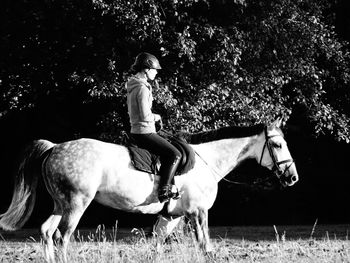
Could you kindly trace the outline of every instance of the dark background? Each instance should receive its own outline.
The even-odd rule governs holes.
[[[285,129],[287,142],[298,169],[300,181],[294,186],[289,188],[269,190],[256,189],[238,185],[231,184],[225,181],[220,182],[218,195],[215,203],[209,212],[209,225],[259,225],[282,224],[313,224],[317,219],[319,224],[348,224],[350,220],[350,211],[348,207],[350,202],[349,185],[350,146],[345,143],[336,142],[330,138],[324,137],[316,139],[309,136],[303,126],[296,126],[291,122]],[[0,131],[0,162],[1,168],[0,205],[0,213],[5,212],[11,200],[13,172],[16,168],[17,158],[19,153],[26,143],[33,139],[44,138],[57,143],[74,138],[76,125],[85,130],[84,137],[94,137],[89,132],[89,128],[94,122],[94,113],[90,108],[76,107],[68,103],[63,105],[52,105],[51,111],[43,112],[12,112],[1,122]],[[143,215],[126,213],[105,207],[93,202],[83,216],[80,222],[80,227],[95,227],[101,223],[108,227],[114,226],[116,219],[119,226],[131,227],[148,226],[156,219],[156,215]],[[52,202],[41,181],[39,185],[36,205],[32,215],[25,227],[37,227],[48,217],[52,210]],[[350,4],[344,0],[337,10],[336,25],[336,31],[346,40],[350,41]],[[244,181],[246,177],[263,175],[269,172],[254,163],[248,162],[228,176],[229,179]],[[85,115],[87,120],[79,119],[82,111]],[[300,120],[302,116],[293,116]]]

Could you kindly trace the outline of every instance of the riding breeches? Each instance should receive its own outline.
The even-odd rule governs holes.
[[[180,151],[168,141],[156,133],[151,133],[147,134],[131,134],[131,136],[139,147],[146,149],[152,153],[160,156],[161,165],[160,170],[160,177],[161,175],[160,184],[162,186],[168,184],[170,184],[173,177],[180,162],[181,156],[182,158]]]

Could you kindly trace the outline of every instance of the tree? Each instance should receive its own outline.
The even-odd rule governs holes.
[[[6,31],[2,31],[1,66],[0,74],[2,103],[0,110],[2,117],[15,110],[41,109],[46,110],[52,105],[64,105],[61,109],[70,120],[75,136],[87,135],[115,141],[119,131],[129,127],[125,104],[125,92],[124,83],[128,75],[128,70],[138,52],[146,50],[158,56],[164,69],[160,75],[160,88],[155,87],[156,101],[155,110],[163,115],[167,126],[177,130],[198,131],[230,125],[246,125],[270,121],[278,116],[290,117],[302,107],[314,135],[331,134],[335,139],[349,141],[349,128],[349,45],[338,38],[331,20],[323,14],[330,9],[327,1],[307,0],[233,0],[189,0],[155,1],[97,0],[82,3],[66,0],[59,2],[43,1],[35,5],[24,1],[6,2],[0,19]],[[87,113],[92,114],[87,118],[80,118]]]

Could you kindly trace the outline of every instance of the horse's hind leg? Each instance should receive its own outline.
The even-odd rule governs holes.
[[[59,230],[62,238],[61,241],[63,258],[64,262],[67,262],[67,249],[70,238],[76,228],[81,217],[88,206],[93,199],[81,194],[72,197],[70,201],[64,204],[64,213],[60,222],[59,226]]]
[[[48,219],[42,224],[41,229],[41,233],[44,245],[44,255],[46,260],[51,263],[54,263],[55,261],[54,246],[52,237],[58,226],[62,217],[61,212],[56,204],[52,215],[50,215]]]

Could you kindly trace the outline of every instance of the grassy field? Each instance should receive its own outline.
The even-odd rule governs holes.
[[[191,234],[184,234],[179,230],[160,250],[156,250],[155,239],[146,237],[147,231],[135,229],[131,235],[129,230],[106,230],[100,227],[96,231],[86,230],[80,230],[75,235],[75,241],[72,242],[68,252],[69,262],[182,262],[198,263],[207,262],[296,262],[300,263],[309,262],[350,262],[350,245],[347,232],[348,225],[340,226],[277,226],[255,227],[223,227],[211,229],[212,242],[215,248],[215,253],[209,256],[202,253]],[[5,233],[0,234],[3,240],[0,243],[0,262],[44,262],[40,240],[28,235],[31,231],[27,230],[27,236],[23,241],[19,241],[19,235],[6,238]],[[26,236],[23,231],[22,238]]]

